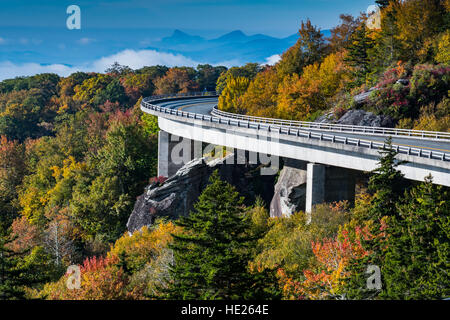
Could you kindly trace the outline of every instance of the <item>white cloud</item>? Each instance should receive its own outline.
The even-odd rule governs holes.
[[[71,74],[74,70],[70,67],[60,64],[42,65],[35,63],[27,63],[19,65],[14,64],[8,61],[4,62],[0,62],[0,80],[12,78],[19,76],[28,76],[40,73],[56,73],[62,76],[66,76]]]
[[[0,45],[5,44],[6,43],[6,39],[5,39],[1,37],[0,38]]]
[[[271,65],[275,65],[279,60],[280,62],[281,56],[278,54],[276,54],[266,58],[266,62],[263,64]]]
[[[95,39],[87,38],[82,38],[78,40],[77,43],[83,45],[87,45],[95,41]]]
[[[145,66],[160,65],[165,65],[169,67],[178,66],[188,66],[195,67],[201,63],[179,54],[164,53],[153,50],[125,50],[113,55],[101,58],[92,62],[76,66],[70,66],[59,64],[44,65],[36,63],[15,64],[9,61],[0,62],[0,81],[5,79],[12,78],[19,76],[28,76],[40,73],[55,73],[61,76],[67,76],[74,72],[80,71],[89,72],[103,72],[115,62],[117,62],[122,65],[126,65],[134,69],[137,69]],[[218,65],[225,65],[223,64],[215,64]]]
[[[141,50],[137,51],[133,50],[125,50],[116,54],[94,61],[92,65],[94,71],[102,72],[115,62],[118,62],[119,64],[128,66],[133,69],[137,69],[144,66],[159,65],[165,65],[169,67],[178,66],[190,66],[195,67],[200,63],[179,54],[164,53],[153,50]]]

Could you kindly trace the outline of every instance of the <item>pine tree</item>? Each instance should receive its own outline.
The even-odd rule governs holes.
[[[23,265],[20,253],[17,253],[7,248],[8,244],[13,241],[8,234],[0,236],[0,300],[23,299],[25,294],[23,289],[24,285],[29,283],[27,268]]]
[[[250,273],[247,266],[251,256],[251,252],[257,239],[251,236],[251,220],[245,212],[243,201],[233,187],[220,179],[216,170],[211,177],[209,185],[204,190],[190,215],[179,219],[176,224],[184,228],[184,233],[180,235],[173,235],[174,241],[170,247],[174,253],[174,264],[170,271],[172,281],[165,291],[167,299],[238,299],[263,298],[265,293],[263,288],[268,283],[264,281],[269,275]]]
[[[380,152],[379,167],[372,171],[372,175],[369,180],[369,190],[375,194],[373,199],[368,218],[370,219],[377,220],[385,216],[394,216],[397,214],[397,210],[396,206],[406,187],[406,183],[404,179],[404,175],[399,171],[397,169],[398,166],[406,162],[396,160],[397,152],[392,147],[392,140],[390,136],[386,141],[384,147]]]
[[[347,63],[355,69],[355,76],[357,79],[357,84],[362,84],[365,80],[366,75],[370,72],[370,67],[371,63],[370,59],[369,50],[374,47],[374,42],[368,35],[368,30],[364,22],[352,33],[348,47],[348,54],[345,60]]]
[[[405,201],[398,207],[400,217],[394,217],[388,221],[389,235],[387,241],[382,272],[384,278],[385,288],[381,294],[381,298],[394,299],[441,299],[450,297],[450,276],[449,271],[450,265],[449,261],[450,253],[450,193],[442,187],[433,185],[431,176],[428,176],[425,181],[407,193]]]
[[[378,296],[381,291],[368,289],[366,285],[367,277],[366,272],[368,265],[375,265],[381,267],[383,264],[384,255],[383,251],[385,246],[385,231],[382,222],[388,217],[394,217],[398,216],[397,206],[400,202],[406,188],[406,184],[403,178],[404,176],[401,172],[397,170],[397,166],[405,162],[396,160],[397,153],[392,147],[392,139],[388,138],[383,148],[380,152],[380,156],[378,167],[372,171],[372,175],[369,180],[369,190],[375,193],[370,206],[363,217],[359,217],[361,225],[367,225],[371,235],[372,236],[362,241],[363,248],[370,253],[363,258],[354,260],[350,263],[351,267],[349,269],[351,276],[345,280],[345,290],[347,298],[352,299],[372,299]]]

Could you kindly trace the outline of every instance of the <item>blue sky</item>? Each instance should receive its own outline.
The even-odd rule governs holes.
[[[323,29],[329,29],[338,24],[340,13],[358,14],[374,3],[373,0],[268,0],[195,0],[112,0],[108,1],[78,0],[0,0],[0,79],[16,74],[20,75],[44,71],[59,64],[54,71],[63,74],[71,70],[61,71],[65,67],[72,67],[76,65],[78,69],[94,69],[95,63],[104,58],[122,53],[127,50],[137,51],[147,49],[142,44],[151,42],[171,34],[174,28],[210,39],[231,31],[240,29],[248,35],[260,33],[280,38],[295,34],[301,21],[310,18],[313,23]],[[66,8],[73,3],[81,8],[81,30],[68,31],[66,27]],[[167,56],[163,59],[150,60],[146,63],[166,61]],[[148,59],[148,52],[143,52]],[[34,65],[26,67],[25,63]],[[190,61],[194,64],[198,61]]]
[[[72,4],[80,6],[83,16],[82,20],[84,28],[164,28],[207,31],[212,30],[223,31],[239,29],[251,33],[264,33],[276,36],[286,36],[291,34],[296,30],[301,19],[309,18],[317,25],[325,29],[330,28],[337,24],[339,13],[350,13],[355,15],[367,8],[374,1],[366,0],[261,0],[256,1],[248,0],[199,0],[195,1],[175,0],[116,0],[104,1],[82,0],[0,0],[0,26],[26,26],[35,27],[40,26],[64,28],[66,16],[65,9]]]

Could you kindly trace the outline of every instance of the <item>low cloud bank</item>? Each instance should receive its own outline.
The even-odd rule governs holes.
[[[8,61],[0,62],[0,81],[21,76],[29,76],[41,73],[54,73],[65,77],[75,72],[81,71],[88,72],[103,72],[115,62],[128,66],[133,69],[141,68],[145,66],[160,65],[165,65],[169,67],[180,66],[186,66],[195,67],[199,64],[206,63],[197,61],[179,54],[166,53],[153,50],[133,50],[127,49],[112,55],[98,59],[93,62],[76,66],[72,66],[61,64],[51,64],[45,65],[37,63],[30,63],[18,64]],[[232,60],[212,64],[215,65],[222,65],[227,67],[243,65],[240,60]],[[265,64],[272,65],[279,61],[281,55],[274,55],[267,58]]]

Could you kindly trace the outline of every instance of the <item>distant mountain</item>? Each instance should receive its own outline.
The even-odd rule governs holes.
[[[167,37],[165,37],[161,40],[161,44],[168,46],[172,46],[181,45],[191,44],[202,43],[206,41],[205,39],[199,36],[193,36],[181,31],[177,29],[176,29],[171,36]]]
[[[227,61],[254,62],[263,63],[269,57],[276,54],[281,54],[290,47],[295,44],[298,38],[298,33],[285,38],[277,38],[262,34],[248,35],[240,30],[233,31],[216,38],[208,40],[202,37],[188,34],[179,30],[175,30],[171,36],[162,38],[161,40],[154,42],[147,49],[170,52],[176,54],[181,54],[197,61],[207,61],[211,63],[218,63]],[[329,30],[326,30],[322,33],[328,35]]]

